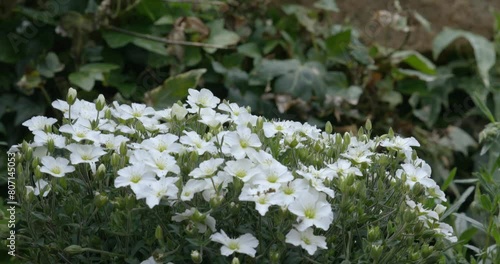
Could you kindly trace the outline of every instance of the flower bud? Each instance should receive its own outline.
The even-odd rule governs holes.
[[[392,128],[393,127],[390,127],[388,133],[390,139],[394,138],[394,132]]]
[[[367,119],[365,125],[366,130],[370,131],[371,129],[372,131],[372,124],[370,119]]]
[[[33,157],[33,148],[29,147],[28,147],[27,151],[25,153],[25,160],[28,161],[32,159]]]
[[[111,157],[111,165],[112,165],[114,169],[119,169],[120,165],[120,161],[121,161],[120,155],[116,154],[118,153],[113,153]]]
[[[261,131],[263,129],[264,119],[262,116],[260,116],[257,118],[256,127],[256,131]]]
[[[66,252],[70,254],[77,254],[82,253],[86,251],[86,249],[81,247],[82,246],[76,245],[71,245],[67,247],[63,250]]]
[[[231,264],[240,264],[240,262],[238,258],[236,257],[234,257],[231,262]]]
[[[40,166],[38,166],[34,169],[34,173],[35,177],[37,180],[42,179],[43,175],[41,171],[40,170]]]
[[[74,88],[70,87],[67,94],[67,99],[66,97],[67,102],[70,106],[74,104],[76,100],[77,96],[77,92]]]
[[[269,254],[270,262],[273,263],[281,263],[280,261],[281,255],[279,251],[275,250],[270,250]]]
[[[333,130],[333,127],[330,121],[327,121],[326,125],[325,126],[325,132],[329,134],[332,134]]]
[[[29,144],[25,141],[23,141],[21,145],[21,149],[23,153],[27,153],[29,148],[30,148]]]
[[[106,102],[104,96],[101,94],[99,94],[99,95],[95,102],[96,110],[98,111],[102,111],[106,105]]]
[[[164,233],[163,235],[163,230],[160,225],[157,225],[156,229],[155,230],[155,238],[160,241],[163,241]]]
[[[191,253],[191,258],[194,263],[198,264],[202,263],[202,257],[198,250],[193,250]]]
[[[422,257],[425,258],[429,257],[434,251],[434,247],[427,244],[424,244],[421,248]]]
[[[101,208],[106,205],[108,201],[108,197],[106,195],[98,194],[94,197],[94,204],[98,209]]]
[[[381,231],[380,233],[380,228],[377,226],[374,227],[369,229],[368,232],[367,240],[370,242],[374,242],[378,240],[380,237]]]
[[[171,109],[171,116],[176,118],[178,120],[183,120],[187,114],[188,113],[186,109],[181,105],[183,104],[174,104]]]
[[[120,144],[119,151],[120,155],[126,156],[127,152],[127,142],[123,142]]]
[[[446,210],[447,208],[441,204],[437,204],[434,209],[434,210],[437,214],[441,216]]]
[[[48,139],[47,144],[48,153],[53,153],[55,149],[55,144],[53,139]]]
[[[345,147],[346,146],[348,146],[349,145],[351,141],[350,135],[347,131],[344,135],[343,139]]]
[[[377,260],[381,257],[383,250],[383,246],[381,245],[371,245],[370,256],[372,259]]]
[[[104,118],[109,120],[110,119],[112,118],[111,108],[110,110],[109,108],[105,110],[104,114]]]
[[[97,179],[100,180],[104,179],[106,172],[106,166],[104,164],[100,164],[97,169],[96,176]]]

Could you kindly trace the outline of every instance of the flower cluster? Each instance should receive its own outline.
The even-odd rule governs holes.
[[[420,146],[414,138],[407,139],[392,135],[386,135],[372,139],[365,135],[357,137],[324,132],[312,125],[291,121],[273,121],[251,114],[249,110],[234,103],[222,102],[207,89],[196,90],[190,89],[186,104],[174,104],[171,108],[159,110],[141,104],[121,105],[116,102],[107,107],[101,98],[94,103],[76,99],[54,102],[53,107],[62,111],[65,122],[57,128],[55,119],[39,116],[22,123],[34,133],[34,139],[28,148],[40,161],[35,169],[35,186],[27,186],[29,191],[47,198],[51,189],[51,178],[75,177],[84,171],[97,176],[103,174],[110,175],[114,187],[133,193],[137,200],[144,200],[148,208],[171,207],[174,213],[168,222],[186,225],[201,235],[207,234],[211,241],[221,244],[220,253],[225,256],[240,253],[253,257],[259,253],[262,236],[250,230],[240,235],[237,227],[224,231],[230,227],[214,216],[221,216],[221,207],[242,208],[254,212],[254,217],[268,217],[275,220],[277,214],[283,218],[284,243],[303,248],[311,256],[321,249],[328,249],[338,210],[343,210],[338,201],[346,198],[354,180],[370,181],[377,177],[390,184],[401,183],[407,187],[406,210],[416,213],[426,228],[451,241],[456,241],[450,226],[439,221],[439,215],[443,210],[442,202],[446,201],[445,195],[432,179],[429,165],[417,157],[411,147]],[[396,165],[379,168],[388,160],[398,160]],[[13,146],[12,151],[19,151],[23,145]],[[436,209],[425,208],[432,204]]]

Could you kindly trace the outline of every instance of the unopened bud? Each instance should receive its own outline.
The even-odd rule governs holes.
[[[202,257],[198,250],[193,250],[191,253],[191,258],[193,262],[197,264],[202,263]]]
[[[127,153],[127,144],[126,142],[122,142],[120,145],[119,152],[120,150],[119,154],[125,156]]]
[[[96,178],[100,180],[104,179],[106,172],[106,166],[104,164],[100,164],[97,169],[96,176]]]
[[[96,110],[98,111],[102,111],[104,108],[106,104],[106,102],[104,97],[101,93],[96,100],[95,102]]]
[[[380,233],[380,229],[377,225],[376,227],[371,228],[368,230],[368,234],[367,239],[369,242],[374,242],[378,240],[380,236],[381,232]]]
[[[76,245],[71,245],[67,247],[63,250],[66,252],[70,254],[77,254],[82,253],[86,251],[86,249],[81,247],[82,246]]]
[[[73,88],[69,88],[67,95],[67,102],[70,106],[74,104],[76,100],[77,96],[77,91]]]
[[[40,170],[40,166],[37,166],[34,170],[34,174],[36,179],[38,180],[42,179],[43,175],[41,171]]]
[[[238,258],[236,257],[234,257],[231,262],[231,264],[240,264],[240,262]]]
[[[112,118],[111,108],[110,110],[109,108],[105,110],[104,114],[104,118],[109,120],[110,119]]]
[[[257,131],[261,131],[263,129],[264,119],[262,116],[259,116],[257,119],[256,125],[256,129]]]
[[[366,130],[370,131],[371,129],[372,131],[372,124],[370,119],[367,119],[365,125]]]
[[[105,195],[99,194],[94,197],[94,204],[97,208],[101,208],[107,204],[108,202],[108,197]]]
[[[48,139],[47,144],[47,148],[49,153],[53,153],[55,149],[55,144],[53,139]]]
[[[333,130],[333,127],[330,121],[327,121],[326,125],[325,126],[325,132],[329,134],[332,134]]]
[[[120,161],[121,161],[120,155],[116,154],[118,153],[113,153],[111,157],[111,163],[113,167],[113,168],[118,169],[120,165]]]
[[[155,230],[155,238],[160,241],[163,241],[164,233],[163,235],[163,230],[160,225],[157,225],[156,229]]]

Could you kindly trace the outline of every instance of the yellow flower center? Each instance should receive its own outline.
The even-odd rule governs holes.
[[[239,249],[240,247],[238,243],[234,241],[231,241],[230,243],[229,241],[228,248],[234,251]]]
[[[241,170],[239,171],[238,171],[235,173],[236,177],[241,178],[245,177],[247,175],[246,171],[242,170]]]
[[[139,175],[135,175],[131,177],[130,181],[133,183],[137,183],[141,180],[141,176]]]
[[[52,168],[51,171],[52,172],[55,174],[57,174],[61,173],[61,168],[58,166],[56,166]]]
[[[314,208],[309,208],[305,210],[304,213],[305,217],[309,219],[314,219],[315,217],[316,212]]]

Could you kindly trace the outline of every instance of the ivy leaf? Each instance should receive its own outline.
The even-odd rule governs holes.
[[[300,24],[306,28],[309,32],[314,32],[315,30],[316,18],[311,16],[313,14],[310,9],[309,9],[305,7],[304,6],[291,4],[292,5],[283,5],[282,10],[288,15],[295,15],[295,16]]]
[[[157,54],[166,56],[168,55],[168,51],[164,44],[159,42],[140,38],[136,38],[131,42],[135,45],[142,48]]]
[[[124,46],[130,43],[134,40],[134,37],[123,33],[112,31],[102,31],[102,36],[110,48],[119,48]]]
[[[94,86],[95,82],[95,78],[88,72],[84,72],[80,71],[81,72],[70,73],[69,78],[70,82],[86,91],[91,91]]]
[[[318,0],[314,5],[315,8],[326,10],[328,11],[339,12],[339,10],[335,0]]]
[[[473,147],[477,145],[476,141],[466,132],[460,128],[453,126],[449,126],[446,130],[448,135],[440,140],[440,144],[450,146],[453,150],[458,151],[464,154],[464,155],[468,155],[468,148]]]
[[[472,46],[477,63],[478,70],[483,82],[487,88],[490,86],[489,74],[489,70],[494,66],[496,59],[495,47],[490,41],[483,37],[466,31],[453,29],[449,28],[445,28],[443,31],[438,34],[434,40],[433,45],[433,55],[435,60],[442,51],[454,41],[458,38],[462,37],[466,39]]]
[[[429,75],[436,75],[436,66],[432,62],[417,51],[408,50],[406,51],[400,51],[396,52],[391,56],[391,60],[393,64],[398,64],[402,62],[407,64],[416,70]]]
[[[202,76],[206,71],[206,69],[196,69],[184,73],[173,76],[165,80],[163,84],[145,94],[145,100],[146,104],[150,105],[156,108],[166,108],[171,106],[178,101],[184,99],[188,94],[188,88],[195,88],[199,82]]]
[[[70,82],[76,85],[86,91],[89,91],[93,89],[96,80],[100,81],[104,81],[104,73],[108,73],[111,71],[119,68],[119,66],[114,64],[104,63],[91,63],[80,67],[79,71],[70,74],[69,77]]]
[[[240,41],[240,36],[234,32],[224,29],[224,20],[220,19],[212,22],[207,25],[210,29],[210,35],[208,39],[207,39],[205,43],[219,46],[223,47],[227,47],[236,44]],[[208,53],[213,53],[218,49],[214,48],[210,48],[204,47],[205,51]]]
[[[46,56],[43,62],[38,65],[37,68],[38,72],[42,75],[48,78],[52,78],[56,72],[61,72],[64,68],[64,64],[61,64],[56,54],[52,52],[49,52]]]
[[[333,56],[334,57],[344,53],[349,50],[348,49],[349,45],[351,41],[351,30],[345,30],[329,37],[325,40],[326,48],[329,56]]]

